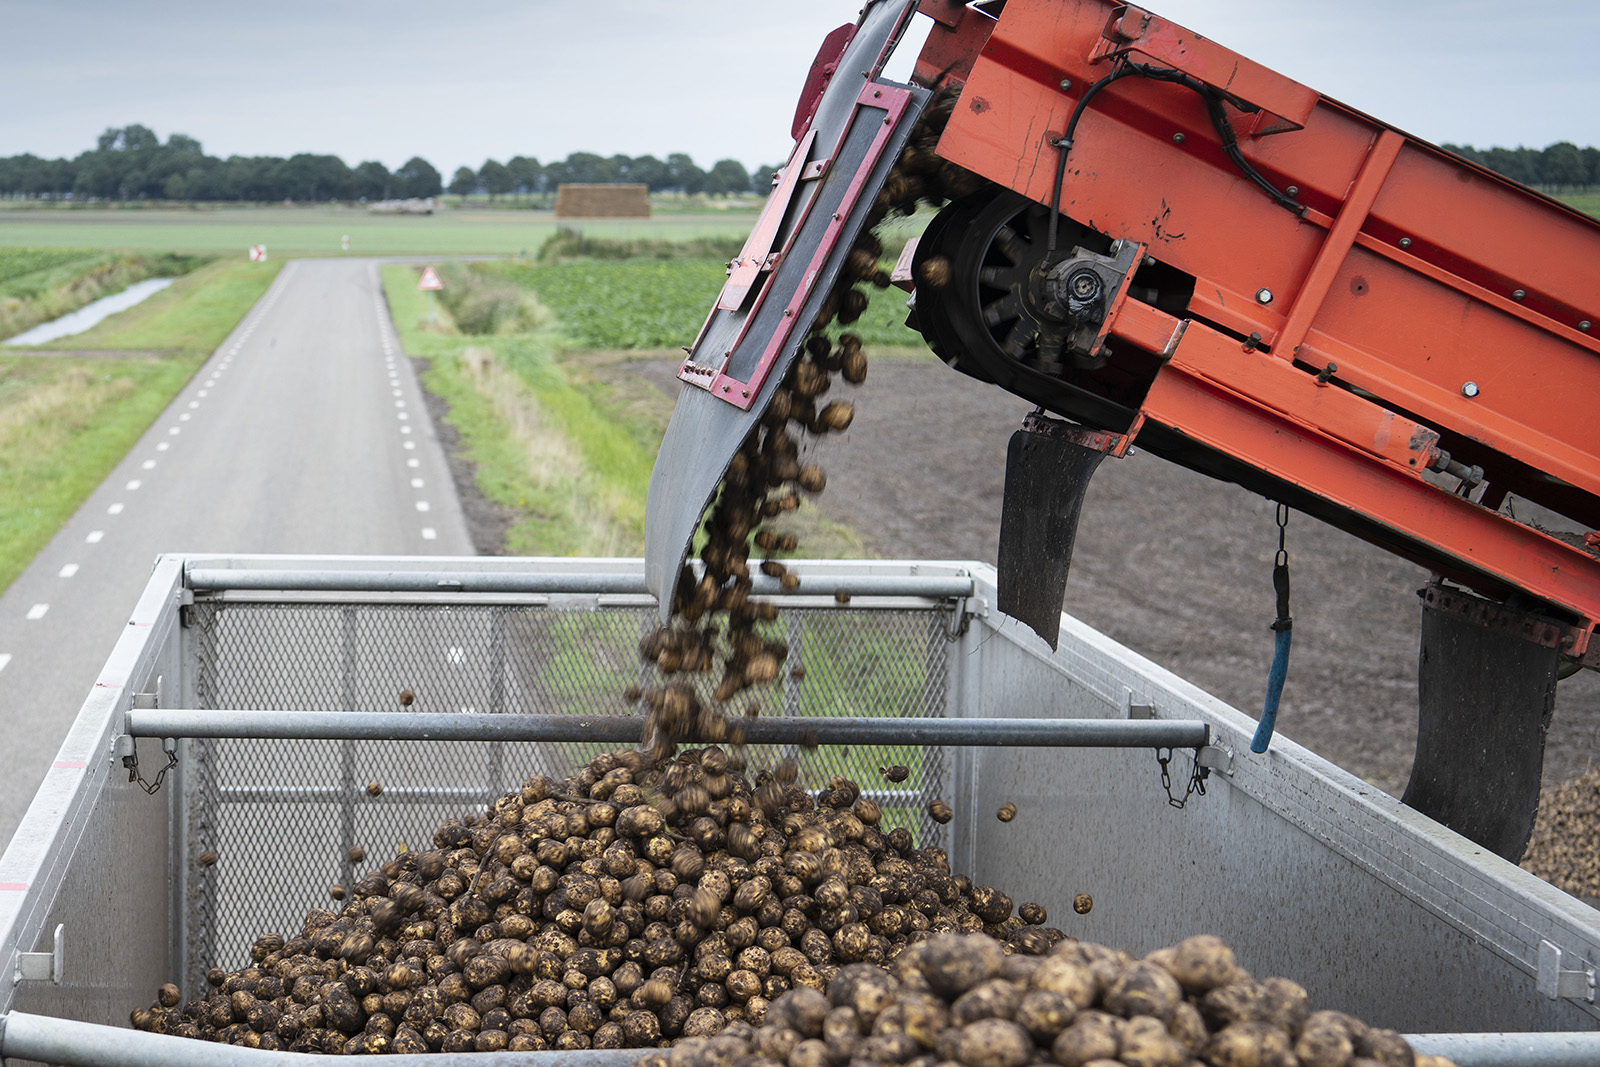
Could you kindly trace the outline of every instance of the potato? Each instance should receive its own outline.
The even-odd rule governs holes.
[[[1070,1026],[1060,1032],[1052,1044],[1052,1055],[1061,1067],[1081,1067],[1093,1061],[1115,1057],[1120,1046],[1121,1020],[1099,1011],[1084,1011],[1078,1014]]]
[[[985,1018],[1013,1019],[1021,999],[1020,993],[1015,985],[1005,980],[995,979],[977,984],[964,993],[951,1005],[950,1014],[954,1025],[965,1026]]]
[[[1238,966],[1233,950],[1219,938],[1209,935],[1201,935],[1185,939],[1169,949],[1157,950],[1163,957],[1155,960],[1153,953],[1151,960],[1167,970],[1188,995],[1202,995],[1214,988],[1248,980],[1248,975]]]
[[[1060,994],[1068,999],[1079,1009],[1089,1008],[1099,997],[1100,987],[1089,967],[1079,960],[1070,958],[1069,954],[1059,951],[1046,958],[1037,968],[1028,982],[1031,988]]]
[[[951,934],[940,934],[926,941],[919,959],[919,969],[935,994],[947,997],[955,997],[997,974],[1004,954],[997,942],[986,938],[964,938]]]
[[[1187,1050],[1171,1036],[1162,1021],[1153,1015],[1137,1015],[1126,1022],[1120,1035],[1118,1057],[1126,1067],[1183,1067],[1188,1058]]]
[[[1243,1021],[1229,1024],[1213,1035],[1207,1047],[1205,1058],[1215,1067],[1296,1067],[1288,1035],[1283,1031],[1267,1023],[1256,1021]]]
[[[1034,1050],[1032,1039],[1020,1026],[1008,1020],[990,1018],[978,1021],[961,1028],[955,1047],[955,1059],[969,1067],[1022,1067],[1032,1058]]]
[[[1354,1040],[1354,1050],[1357,1056],[1370,1058],[1388,1067],[1414,1067],[1414,1052],[1400,1034],[1393,1030],[1370,1028]]]
[[[1303,1025],[1293,1050],[1302,1067],[1346,1067],[1355,1053],[1354,1045],[1348,1028],[1339,1013],[1323,1011],[1310,1014]]]
[[[1168,1024],[1168,1033],[1183,1047],[1189,1056],[1198,1057],[1203,1051],[1211,1035],[1197,1007],[1188,1001],[1183,1001],[1177,1005]]]
[[[1165,970],[1150,963],[1138,962],[1125,969],[1103,996],[1105,1010],[1127,1017],[1138,1015],[1154,1016],[1166,1025],[1183,996],[1181,985]]]

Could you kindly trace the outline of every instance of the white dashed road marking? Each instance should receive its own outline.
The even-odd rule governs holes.
[[[142,469],[148,470],[153,469],[156,465],[156,460],[147,460],[142,463]]]
[[[433,540],[437,538],[437,531],[433,528],[428,528],[424,527],[421,532],[423,539],[428,540]]]
[[[0,670],[2,672],[12,659],[12,654],[6,653],[0,653]]]
[[[49,609],[48,603],[37,603],[32,606],[25,615],[28,620],[36,621],[43,618]]]
[[[420,478],[411,478],[411,487],[419,489],[424,487],[424,480]]]
[[[121,503],[113,503],[108,507],[107,512],[108,514],[115,515],[119,514],[123,511],[124,505]]]
[[[417,501],[415,506],[418,512],[426,512],[430,511],[430,504],[426,501]]]
[[[126,485],[126,489],[131,491],[138,490],[141,486],[141,481],[137,479],[129,481]]]
[[[86,538],[86,542],[91,544],[100,542],[103,538],[105,532],[98,530],[94,530],[89,533]]]
[[[71,578],[79,571],[79,565],[74,563],[70,563],[63,566],[57,575],[62,578]]]

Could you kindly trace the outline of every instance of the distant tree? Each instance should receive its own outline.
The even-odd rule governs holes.
[[[612,183],[621,180],[622,172],[614,158],[610,159],[588,152],[573,152],[563,161],[560,181],[566,183]]]
[[[781,171],[785,163],[780,163],[769,165],[759,165],[751,171],[751,183],[754,191],[764,194],[770,191],[774,177]]]
[[[514,188],[514,182],[507,167],[491,158],[486,160],[478,170],[478,179],[491,198],[508,193]]]
[[[724,195],[749,191],[751,186],[749,173],[744,169],[743,165],[732,159],[724,159],[716,162],[706,176],[705,190],[715,195]]]
[[[413,157],[394,173],[396,195],[402,197],[423,197],[438,196],[442,190],[442,180],[438,171],[425,160],[420,157]]]
[[[651,192],[658,192],[669,187],[670,176],[666,164],[652,154],[632,158],[628,173],[628,181],[645,184]]]
[[[668,173],[668,188],[676,189],[688,194],[703,192],[707,176],[693,161],[689,155],[682,153],[675,153],[668,156],[666,162]]]
[[[392,195],[391,190],[394,179],[384,164],[377,161],[365,161],[352,170],[352,190],[355,198],[373,201],[388,200]]]
[[[1589,146],[1581,150],[1581,154],[1584,161],[1586,171],[1585,188],[1600,185],[1600,148]]]
[[[1580,149],[1572,143],[1563,141],[1547,146],[1540,155],[1541,180],[1546,184],[1556,188],[1573,188],[1586,185],[1588,181],[1588,170]]]
[[[1532,185],[1538,181],[1538,174],[1527,159],[1527,150],[1495,147],[1484,151],[1483,164],[1498,173],[1513,180]]]
[[[478,186],[478,177],[475,171],[468,167],[462,166],[456,170],[448,186],[448,191],[454,195],[463,196],[470,195]]]
[[[518,155],[509,160],[506,165],[507,170],[511,177],[513,189],[525,195],[543,191],[544,169],[536,158]]]

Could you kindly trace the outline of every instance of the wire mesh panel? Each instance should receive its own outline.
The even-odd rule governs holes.
[[[566,777],[609,745],[548,742],[399,742],[296,740],[191,740],[184,762],[187,855],[214,854],[212,865],[187,864],[184,900],[188,992],[201,990],[208,966],[242,966],[251,943],[264,933],[295,933],[309,907],[336,908],[332,886],[348,887],[401,850],[433,847],[433,833],[443,822],[481,808],[535,773]],[[606,606],[577,611],[504,604],[284,603],[201,601],[191,608],[197,706],[201,708],[618,715],[635,712],[623,690],[640,679],[639,638],[655,622],[652,608]],[[790,669],[775,682],[742,696],[734,709],[756,714],[925,717],[945,714],[948,641],[937,611],[830,607],[788,609],[765,637],[787,643]],[[945,845],[944,829],[927,817],[927,802],[945,791],[948,765],[943,750],[907,746],[865,748],[750,746],[745,755],[752,776],[789,757],[799,762],[801,784],[820,789],[834,774],[851,778],[884,809],[883,825],[910,827],[920,845]],[[896,765],[908,771],[898,783],[879,770]]]

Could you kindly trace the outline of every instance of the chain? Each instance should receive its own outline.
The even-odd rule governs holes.
[[[1205,780],[1209,777],[1209,768],[1201,767],[1197,758],[1193,761],[1191,773],[1182,798],[1173,795],[1169,764],[1172,757],[1172,748],[1156,748],[1156,755],[1160,770],[1160,780],[1170,806],[1179,809],[1185,808],[1190,796],[1206,796]]]
[[[135,746],[133,753],[123,758],[123,762],[129,773],[128,781],[138,785],[149,795],[155,794],[161,787],[168,772],[177,766],[178,762],[176,747],[166,749],[168,763],[158,771],[153,781],[148,781],[139,774],[137,750]]]

